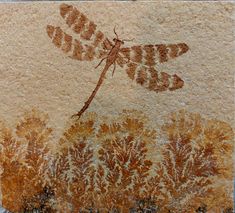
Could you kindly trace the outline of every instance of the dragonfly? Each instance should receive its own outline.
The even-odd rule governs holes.
[[[81,12],[74,6],[63,3],[60,6],[60,14],[70,29],[75,33],[78,38],[76,38],[65,32],[60,26],[47,25],[46,30],[49,37],[54,45],[65,53],[71,58],[80,61],[87,61],[100,60],[95,68],[99,67],[105,60],[105,64],[98,81],[94,89],[82,108],[77,113],[72,116],[77,116],[78,120],[88,108],[104,81],[107,71],[113,66],[112,76],[114,73],[117,65],[126,71],[128,77],[148,90],[157,92],[172,91],[180,89],[184,86],[184,81],[176,74],[171,75],[166,72],[159,72],[156,67],[159,64],[167,62],[169,59],[173,59],[186,53],[189,49],[188,45],[184,43],[168,44],[155,44],[139,45],[128,47],[124,46],[124,43],[129,40],[121,40],[114,29],[115,38],[111,40],[105,36],[105,34],[97,28],[97,25],[93,21],[89,20],[85,14]]]

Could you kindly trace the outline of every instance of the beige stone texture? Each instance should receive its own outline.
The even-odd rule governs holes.
[[[125,109],[135,109],[145,112],[153,124],[161,124],[163,117],[171,112],[182,109],[198,113],[209,119],[216,118],[234,125],[234,63],[233,4],[229,2],[173,2],[73,2],[72,4],[94,21],[100,30],[111,39],[115,37],[113,30],[115,25],[120,38],[133,39],[133,41],[124,43],[127,47],[144,44],[178,43],[183,42],[189,46],[190,50],[184,55],[157,66],[158,70],[181,76],[185,83],[183,89],[158,93],[147,90],[129,79],[124,69],[117,67],[113,78],[110,69],[100,90],[88,109],[102,115],[113,116]],[[99,59],[91,62],[73,60],[53,45],[46,32],[46,28],[48,24],[61,27],[68,32],[72,33],[59,14],[59,2],[34,3],[4,3],[0,4],[0,106],[0,117],[12,125],[27,109],[36,108],[48,114],[55,130],[55,141],[61,135],[67,120],[83,106],[96,84],[104,64],[96,69]]]

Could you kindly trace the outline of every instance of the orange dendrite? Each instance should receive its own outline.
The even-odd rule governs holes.
[[[143,113],[133,110],[126,110],[110,120],[106,118],[100,118],[95,114],[88,113],[79,120],[71,121],[58,142],[56,152],[52,154],[49,144],[52,129],[48,127],[46,116],[35,111],[28,113],[18,124],[14,131],[2,124],[0,130],[0,168],[1,174],[0,179],[3,207],[13,212],[19,212],[37,210],[41,210],[45,212],[67,212],[90,211],[108,212],[117,211],[121,212],[152,211],[163,213],[168,212],[194,212],[204,208],[209,212],[232,212],[232,189],[233,183],[232,170],[233,130],[227,123],[213,119],[209,120],[202,118],[199,114],[189,113],[183,110],[173,113],[167,117],[160,130],[148,124],[148,119]],[[160,146],[159,139],[164,142]]]
[[[32,112],[27,113],[23,119],[18,123],[14,131],[6,128],[1,128],[0,137],[0,146],[2,147],[0,150],[0,167],[3,171],[0,177],[2,199],[2,203],[5,208],[13,212],[23,212],[31,210],[32,205],[36,206],[40,205],[41,200],[36,200],[36,195],[41,193],[42,189],[47,185],[47,179],[46,177],[48,173],[46,161],[50,158],[50,154],[48,144],[52,129],[47,126],[47,117],[35,110],[30,111]],[[35,199],[31,199],[34,197],[35,195]]]

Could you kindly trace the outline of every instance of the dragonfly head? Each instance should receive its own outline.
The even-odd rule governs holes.
[[[113,39],[114,44],[115,43],[124,44],[124,41],[119,39],[118,35],[115,28],[117,27],[115,25],[114,29],[114,33],[116,36],[117,37]]]
[[[125,41],[133,41],[133,39],[122,39],[124,40],[119,39],[118,34],[117,34],[115,29],[116,25],[114,28],[114,33],[116,36],[117,37],[113,39],[114,44],[115,43],[119,43],[123,45]]]
[[[113,41],[115,43],[119,43],[124,44],[124,41],[117,38],[114,38]]]

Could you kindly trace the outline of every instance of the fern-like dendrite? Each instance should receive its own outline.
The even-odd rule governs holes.
[[[155,212],[159,213],[174,212],[232,212],[232,171],[233,131],[229,124],[215,119],[205,119],[201,115],[187,112],[183,110],[169,114],[162,127],[158,128],[149,122],[148,118],[141,112],[133,110],[126,110],[114,117],[101,117],[93,113],[88,113],[78,120],[70,120],[57,143],[56,150],[51,150],[52,129],[48,125],[48,116],[36,110],[32,110],[24,115],[14,128],[8,128],[5,123],[0,123],[0,190],[3,207],[13,212],[124,212]],[[156,122],[160,118],[156,117]]]

